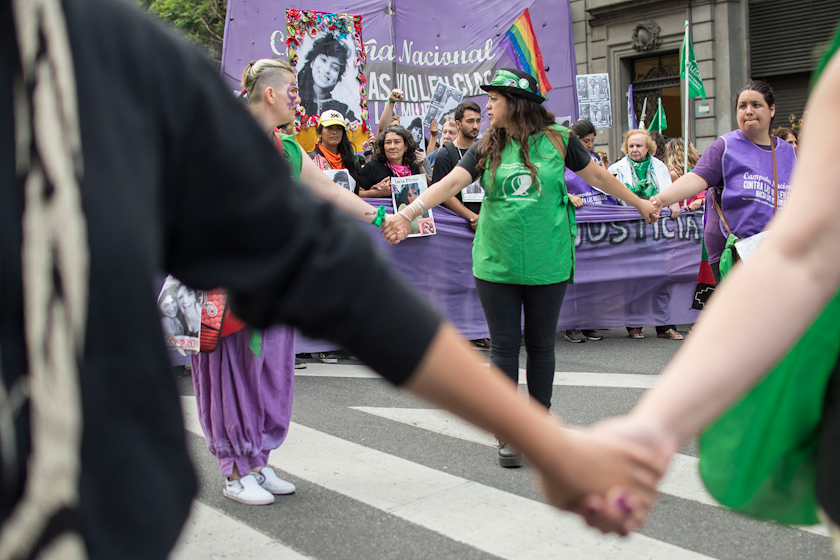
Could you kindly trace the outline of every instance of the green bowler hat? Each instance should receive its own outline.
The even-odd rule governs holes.
[[[516,69],[504,68],[496,71],[490,84],[480,86],[482,90],[490,92],[494,90],[503,92],[509,95],[515,96],[527,99],[541,104],[545,101],[545,97],[541,96],[539,92],[539,86],[537,81],[531,74]]]

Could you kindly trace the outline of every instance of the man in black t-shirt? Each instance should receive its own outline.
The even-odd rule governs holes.
[[[481,113],[480,108],[474,101],[465,101],[458,105],[454,115],[458,133],[456,140],[441,147],[437,154],[432,179],[432,184],[436,183],[449,173],[457,164],[469,148],[473,146],[479,133],[481,121]],[[481,202],[463,202],[462,195],[458,194],[442,204],[471,223],[472,230],[476,229]]]

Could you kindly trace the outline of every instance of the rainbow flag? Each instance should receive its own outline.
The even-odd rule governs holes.
[[[517,18],[505,35],[504,47],[510,56],[515,62],[518,69],[532,75],[539,82],[540,92],[543,96],[553,88],[546,75],[542,56],[532,25],[528,8]]]

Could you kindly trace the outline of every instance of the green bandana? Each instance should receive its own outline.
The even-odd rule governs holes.
[[[503,70],[498,70],[489,85],[499,87],[511,87],[523,90],[533,94],[539,95],[539,92],[535,92],[531,90],[529,81],[527,79],[519,77],[510,72]]]
[[[647,178],[647,174],[651,164],[651,158],[649,154],[640,162],[636,162],[628,157],[629,162],[633,171],[633,180],[632,184],[627,184],[628,189],[642,199],[647,200],[659,192],[654,182]]]

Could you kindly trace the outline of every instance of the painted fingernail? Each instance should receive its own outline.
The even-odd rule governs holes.
[[[617,502],[624,512],[629,514],[633,512],[633,508],[628,504],[626,499],[626,495],[622,495],[618,498]]]

